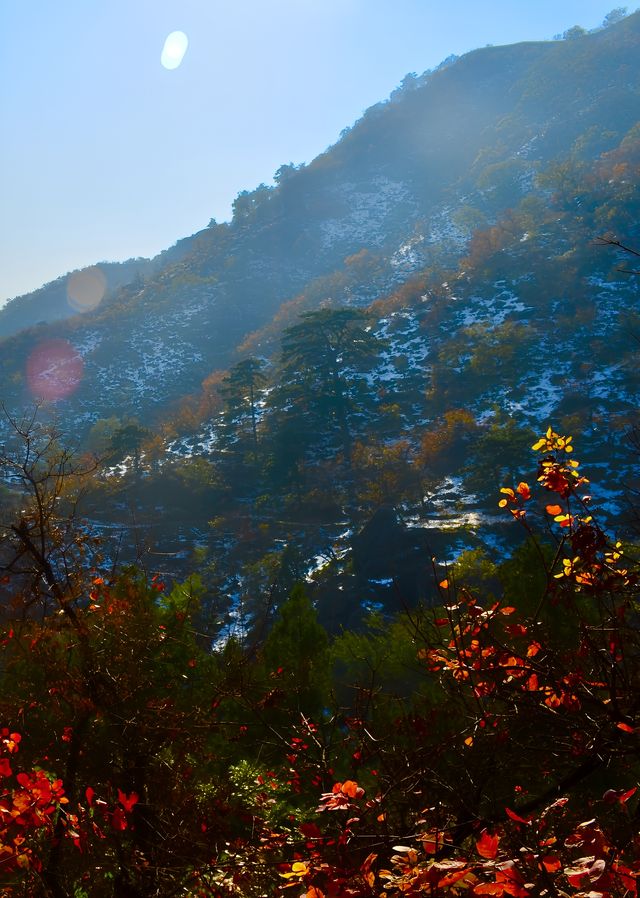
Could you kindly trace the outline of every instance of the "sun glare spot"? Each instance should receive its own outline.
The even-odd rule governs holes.
[[[98,266],[94,266],[70,275],[67,281],[67,299],[70,306],[78,312],[86,312],[95,309],[100,303],[105,295],[107,283],[105,275]]]
[[[32,352],[27,361],[26,372],[29,389],[35,398],[50,401],[55,401],[65,398],[73,393],[81,381],[83,370],[83,360],[77,351],[68,341],[61,339],[52,339],[39,344]]]
[[[185,33],[181,31],[174,31],[168,35],[165,41],[161,55],[161,63],[165,69],[172,70],[179,67],[185,55],[188,45],[188,39]]]

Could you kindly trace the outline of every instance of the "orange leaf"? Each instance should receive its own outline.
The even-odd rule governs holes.
[[[636,729],[627,724],[623,722],[619,722],[616,727],[627,733],[634,733]]]
[[[505,885],[501,883],[482,883],[475,886],[473,890],[473,895],[487,895],[502,896],[505,892]]]
[[[306,893],[306,898],[324,898],[324,894],[321,890],[316,887],[312,885],[309,888]]]
[[[361,866],[361,871],[365,880],[371,889],[374,887],[375,881],[375,874],[372,869],[372,867],[378,856],[376,853],[370,853]],[[323,898],[322,892],[315,896],[311,896],[307,891],[307,898]]]
[[[563,510],[561,506],[551,504],[546,506],[546,512],[550,515],[556,516],[561,514]]]
[[[533,692],[537,691],[539,687],[539,683],[538,678],[535,672],[530,675],[527,681],[526,686],[527,690]]]
[[[358,785],[356,781],[346,780],[342,785],[341,792],[351,798],[362,797],[363,791]]]
[[[437,882],[437,888],[445,888],[466,877],[470,874],[472,868],[465,868],[465,869],[454,871],[447,874]]]
[[[622,804],[626,803],[635,793],[637,791],[637,787],[632,787],[631,789],[625,792],[619,796],[618,801]]]
[[[443,847],[445,840],[445,832],[435,829],[428,832],[423,833],[420,837],[423,849],[426,854],[435,854]]]
[[[495,836],[484,830],[481,835],[480,839],[476,843],[476,850],[481,857],[488,859],[494,859],[497,855],[499,842],[500,840],[498,836]]]

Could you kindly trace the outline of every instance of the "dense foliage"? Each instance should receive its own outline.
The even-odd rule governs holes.
[[[115,270],[102,304],[45,331],[38,325],[2,343],[0,386],[10,408],[22,407],[29,391],[51,400],[34,414],[0,421],[0,886],[3,894],[39,898],[148,898],[152,896],[356,898],[475,895],[604,898],[635,896],[640,868],[638,571],[630,539],[640,514],[622,514],[623,494],[636,477],[638,436],[637,298],[633,276],[620,277],[619,234],[638,244],[640,140],[637,79],[640,13],[625,18],[616,10],[596,35],[571,28],[563,41],[480,50],[411,79],[308,167],[282,166],[271,186],[239,195],[231,224],[212,225],[154,262]],[[77,453],[63,446],[50,409],[78,439]],[[35,302],[15,304],[11,314],[38,321]],[[64,313],[66,284],[55,282],[56,315]],[[537,440],[533,428],[552,417],[558,423]],[[572,432],[582,445],[584,465],[574,461]]]
[[[572,440],[549,429],[532,447],[538,456],[537,480],[502,487],[499,504],[527,536],[519,550],[496,566],[464,558],[449,570],[434,562],[439,604],[408,609],[392,619],[371,614],[358,628],[329,639],[301,585],[293,589],[267,635],[242,641],[229,636],[212,645],[200,615],[201,584],[193,578],[171,588],[133,568],[109,576],[86,564],[68,581],[61,567],[50,566],[53,582],[17,579],[4,561],[17,600],[2,629],[1,868],[3,894],[42,896],[261,895],[351,896],[480,895],[635,896],[640,863],[637,829],[639,644],[635,563],[597,524],[588,493],[588,480],[573,455]],[[41,533],[50,557],[29,546],[24,528],[34,535],[38,519],[33,508],[17,509],[12,541],[34,568],[55,555],[57,511],[52,511]],[[55,461],[40,458],[39,493],[55,486]]]

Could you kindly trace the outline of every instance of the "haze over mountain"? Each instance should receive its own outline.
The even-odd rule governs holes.
[[[406,73],[436,66],[446,54],[461,54],[488,43],[505,44],[527,39],[544,40],[579,23],[589,29],[600,25],[610,8],[606,0],[539,0],[534,7],[505,0],[488,0],[481,6],[460,0],[442,6],[406,0],[400,13],[389,0],[327,0],[323,4],[302,0],[241,0],[234,4],[157,0],[152,5],[113,0],[107,7],[86,9],[81,0],[70,0],[61,7],[43,7],[35,17],[25,5],[4,5],[0,14],[4,34],[12,36],[0,61],[5,137],[0,148],[0,165],[5,175],[3,201],[5,227],[0,248],[0,302],[31,291],[63,274],[102,260],[124,261],[131,257],[151,257],[211,220],[228,221],[234,196],[243,188],[271,182],[273,173],[283,162],[309,162],[369,106],[388,94]],[[177,28],[186,32],[190,42],[183,63],[171,71],[162,66],[161,50],[167,34]]]
[[[608,446],[593,455],[597,465],[616,457],[615,434],[631,424],[639,400],[633,344],[629,339],[637,301],[634,277],[616,273],[618,258],[592,241],[608,232],[632,246],[639,238],[638,167],[640,156],[640,12],[591,34],[574,28],[563,40],[478,49],[418,77],[408,76],[389,99],[369,109],[331,148],[304,167],[282,166],[274,185],[238,195],[230,224],[212,224],[154,260],[106,268],[108,286],[103,299],[85,312],[65,318],[63,281],[9,303],[0,313],[1,354],[0,389],[8,407],[17,411],[39,395],[51,400],[61,424],[81,442],[95,438],[99,422],[156,429],[156,444],[141,463],[151,478],[163,459],[200,457],[215,468],[229,448],[223,440],[234,426],[222,373],[251,356],[262,360],[259,413],[252,405],[255,444],[258,425],[268,461],[229,498],[217,479],[206,486],[224,507],[270,495],[272,542],[297,542],[288,528],[277,530],[274,519],[286,517],[312,481],[327,497],[326,465],[345,465],[345,480],[326,501],[331,543],[346,512],[361,523],[381,505],[402,506],[407,519],[432,495],[436,517],[438,496],[447,495],[450,506],[471,489],[484,513],[494,502],[487,494],[530,438],[530,430],[557,416],[584,432],[606,429]],[[319,418],[322,437],[301,446],[301,458],[285,458],[283,446],[302,427],[286,336],[305,313],[344,308],[362,312],[377,343],[374,365],[340,371],[349,401],[348,442],[336,408]],[[353,499],[351,448],[376,441],[387,447],[405,443],[412,466],[429,471],[429,490],[404,486],[376,498]],[[318,532],[306,526],[301,554],[317,549]],[[361,459],[363,483],[376,465]],[[620,494],[608,494],[612,511],[620,508]]]
[[[237,197],[232,224],[212,227],[182,242],[142,289],[124,290],[67,327],[58,327],[48,335],[63,336],[71,332],[78,342],[97,329],[99,342],[87,357],[83,385],[69,405],[94,394],[94,377],[104,390],[119,389],[133,374],[126,366],[127,345],[136,352],[137,386],[130,401],[143,414],[158,402],[191,390],[206,373],[233,358],[233,349],[247,332],[266,323],[282,303],[299,293],[312,279],[343,270],[345,258],[364,249],[376,254],[384,271],[376,284],[361,284],[357,303],[375,297],[433,258],[446,259],[447,264],[460,257],[473,230],[483,223],[491,223],[526,194],[545,194],[534,181],[551,164],[574,152],[586,160],[615,147],[636,121],[638,14],[608,29],[563,41],[485,48],[419,78],[408,77],[388,101],[373,108],[329,150],[300,171],[283,165],[276,189],[261,188]],[[0,333],[62,315],[62,303],[46,291],[15,300],[0,313]],[[156,363],[166,339],[180,358],[165,381]],[[125,368],[118,373],[101,365],[105,356],[115,359],[124,353]],[[399,265],[393,254],[410,242],[414,252]],[[7,344],[3,356],[22,364],[23,353]],[[109,334],[101,328],[116,317],[118,324]],[[153,349],[144,346],[153,331]]]
[[[636,898],[640,871],[639,806],[640,662],[640,370],[640,15],[614,10],[594,33],[572,27],[561,40],[479,49],[405,81],[307,166],[282,165],[274,183],[237,196],[230,223],[210,225],[153,258],[90,265],[9,303],[0,319],[0,894],[25,898],[457,898],[465,897]],[[166,41],[164,61],[175,68],[188,45],[182,32]],[[378,6],[364,0],[338,0],[351,10]],[[281,0],[294,11],[320,6]]]

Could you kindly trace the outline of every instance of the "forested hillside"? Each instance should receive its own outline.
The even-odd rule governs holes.
[[[99,457],[103,468],[84,512],[129,560],[148,548],[160,553],[153,564],[167,576],[182,576],[195,567],[206,575],[210,612],[226,628],[229,613],[256,620],[302,576],[323,596],[323,621],[333,628],[371,604],[391,608],[432,595],[431,573],[422,565],[423,554],[451,557],[465,549],[507,548],[511,537],[494,512],[494,485],[513,472],[535,429],[548,420],[587,438],[586,456],[598,469],[605,514],[625,528],[631,524],[625,492],[636,483],[624,444],[637,408],[636,277],[618,270],[633,264],[597,239],[608,236],[638,245],[638,109],[640,13],[592,34],[572,34],[562,41],[480,49],[419,77],[408,77],[389,100],[369,110],[333,147],[305,168],[281,167],[274,186],[239,195],[231,223],[212,226],[179,245],[162,268],[106,295],[102,302],[65,322],[25,330],[2,343],[2,393],[9,410],[18,411],[41,395],[78,448]]]
[[[530,448],[539,456],[537,477],[501,487],[499,507],[521,536],[519,549],[496,565],[463,556],[454,564],[431,562],[437,598],[392,616],[372,612],[355,628],[328,635],[301,583],[281,602],[269,632],[217,634],[209,630],[201,580],[194,576],[171,587],[137,567],[118,573],[104,564],[99,544],[61,508],[71,500],[70,484],[87,476],[36,428],[23,433],[20,466],[12,469],[30,485],[31,498],[2,544],[3,584],[12,584],[13,608],[1,632],[3,728],[0,735],[2,893],[35,896],[190,896],[303,895],[307,898],[438,895],[559,896],[621,898],[637,894],[638,708],[637,549],[609,538],[597,523],[582,465],[574,456],[572,439],[548,429]]]
[[[301,169],[284,165],[276,174],[276,184],[238,195],[232,222],[213,226],[182,243],[179,254],[141,285],[137,280],[106,298],[100,306],[70,320],[20,335],[3,344],[2,395],[20,403],[30,396],[23,365],[36,342],[55,338],[68,340],[83,359],[83,377],[62,412],[75,428],[87,428],[98,413],[107,417],[119,409],[124,395],[132,411],[146,421],[156,420],[161,408],[192,391],[213,370],[231,365],[246,334],[269,323],[283,304],[305,295],[311,308],[328,299],[362,305],[384,295],[425,266],[455,267],[467,251],[472,234],[495,224],[526,197],[537,197],[545,206],[551,191],[543,182],[548,170],[568,162],[593,163],[604,153],[614,151],[637,122],[639,16],[635,15],[599,32],[560,41],[480,49],[418,78],[408,78],[388,101],[370,109],[332,148]],[[365,250],[371,266],[355,276],[347,262]],[[1,314],[10,315],[12,303]]]
[[[238,195],[231,222],[211,225],[157,257],[76,271],[0,310],[0,605],[0,885],[3,894],[39,898],[251,898],[386,898],[469,895],[628,898],[637,894],[640,859],[638,836],[638,453],[640,449],[637,291],[640,245],[640,16],[615,15],[592,34],[574,28],[561,40],[480,49],[405,81],[307,166],[282,165],[273,183]]]

